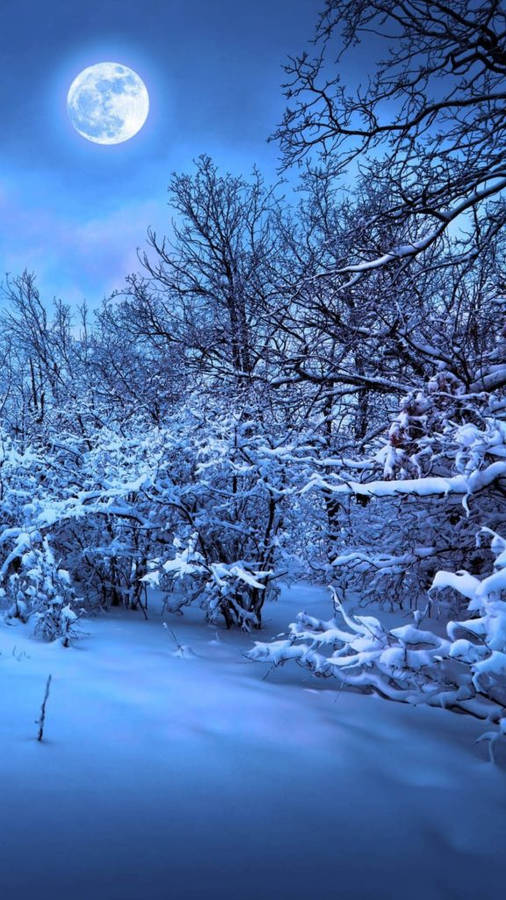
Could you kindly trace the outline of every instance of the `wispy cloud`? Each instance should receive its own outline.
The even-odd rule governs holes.
[[[163,197],[123,202],[91,217],[83,218],[77,208],[74,214],[58,209],[56,203],[45,205],[36,198],[32,200],[24,191],[23,196],[7,184],[0,183],[0,214],[9,227],[4,230],[0,247],[2,271],[17,274],[26,268],[36,273],[41,293],[49,299],[55,294],[72,303],[80,302],[85,298],[94,306],[123,283],[124,276],[138,267],[137,249],[145,244],[148,224],[162,230],[169,218]]]

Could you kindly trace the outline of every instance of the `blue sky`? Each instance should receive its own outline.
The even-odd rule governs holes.
[[[2,126],[0,150],[0,258],[3,272],[36,271],[44,297],[60,296],[73,304],[86,298],[93,306],[122,283],[123,276],[137,267],[136,249],[143,244],[148,224],[161,230],[169,220],[166,189],[171,171],[189,169],[193,158],[202,153],[210,154],[224,170],[248,173],[255,162],[269,179],[275,176],[278,149],[265,141],[282,114],[284,101],[280,85],[283,79],[282,64],[288,54],[300,51],[311,34],[323,0],[255,0],[249,3],[233,0],[55,0],[2,0],[0,105]],[[138,71],[149,89],[151,109],[147,124],[133,140],[111,147],[90,143],[74,132],[66,113],[66,97],[71,81],[84,67],[103,60],[119,61]]]

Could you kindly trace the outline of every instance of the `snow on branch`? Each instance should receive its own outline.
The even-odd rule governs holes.
[[[495,742],[506,735],[506,541],[494,533],[492,549],[496,555],[494,572],[481,580],[465,572],[438,571],[430,591],[450,589],[466,597],[468,618],[449,622],[446,637],[421,627],[423,613],[415,612],[412,623],[389,629],[376,617],[350,614],[331,587],[335,616],[326,622],[299,612],[286,638],[268,643],[256,642],[248,658],[278,666],[293,660],[316,675],[336,678],[342,685],[376,693],[384,698],[414,704],[423,703],[468,713],[491,723],[496,727],[481,737],[489,741],[492,756]]]
[[[456,475],[446,478],[438,476],[431,476],[412,479],[388,480],[378,480],[365,483],[350,481],[337,484],[329,479],[316,474],[312,476],[302,490],[302,494],[316,487],[337,495],[358,495],[370,497],[394,497],[400,495],[413,495],[421,497],[438,496],[445,496],[449,494],[466,495],[477,493],[502,478],[506,476],[506,461],[493,463],[482,470],[473,472],[469,475]]]
[[[388,252],[372,260],[345,266],[337,270],[335,274],[353,274],[362,275],[372,270],[381,268],[393,262],[416,257],[431,246],[459,216],[473,208],[486,199],[506,189],[506,178],[503,172],[498,173],[487,173],[484,179],[485,187],[474,191],[452,207],[443,211],[438,211],[438,217],[442,220],[439,227],[428,233],[422,238],[412,243],[399,245]]]

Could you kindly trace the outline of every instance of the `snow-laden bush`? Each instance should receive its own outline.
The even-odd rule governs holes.
[[[144,582],[161,588],[165,596],[164,604],[168,611],[175,612],[195,601],[205,610],[209,621],[213,622],[222,615],[228,627],[235,622],[246,630],[259,625],[260,613],[273,571],[258,571],[243,563],[206,562],[204,555],[196,549],[199,534],[193,533],[185,547],[177,537],[174,543],[176,552],[174,558],[169,558],[160,566],[155,560],[151,564],[151,570],[144,578]]]
[[[75,598],[69,573],[56,564],[55,557],[47,539],[35,532],[29,535],[21,534],[18,538],[17,547],[19,554],[16,558],[16,571],[8,577],[6,591],[9,604],[6,615],[8,621],[17,618],[24,622],[32,621],[34,625],[34,634],[44,640],[49,641],[60,639],[63,646],[68,647],[75,634],[75,626],[78,616],[74,608]]]
[[[347,612],[333,589],[334,617],[326,622],[301,613],[289,628],[288,637],[268,643],[257,642],[249,654],[250,658],[278,666],[292,659],[318,676],[335,677],[343,685],[378,694],[387,699],[411,703],[424,703],[468,713],[493,723],[496,729],[483,735],[493,744],[501,735],[506,735],[506,540],[493,533],[492,550],[496,556],[494,572],[481,580],[465,572],[440,571],[436,574],[431,590],[451,588],[467,599],[468,619],[448,622],[446,636],[441,636],[428,628],[422,628],[423,613],[415,612],[412,623],[388,629],[374,616],[353,615]]]
[[[176,609],[193,602],[198,602],[212,621],[221,614],[228,627],[235,624],[245,628],[260,627],[264,599],[277,593],[276,578],[296,554],[290,551],[288,533],[294,533],[299,524],[292,521],[293,498],[296,493],[306,450],[303,439],[288,443],[274,429],[275,422],[271,422],[271,432],[266,428],[259,411],[246,408],[232,413],[216,402],[210,409],[186,408],[186,430],[179,431],[180,446],[173,451],[173,462],[165,473],[170,480],[170,493],[158,491],[157,498],[161,510],[166,509],[167,535],[172,530],[172,546],[154,545],[146,581],[158,584],[163,591],[168,609]],[[183,472],[180,464],[186,460]]]
[[[441,368],[426,384],[401,399],[400,408],[386,434],[367,460],[341,459],[323,476],[316,465],[304,492],[325,492],[341,505],[341,526],[331,565],[326,568],[325,576],[364,605],[372,601],[412,609],[425,604],[424,596],[436,572],[450,563],[456,568],[465,568],[478,577],[483,575],[493,560],[488,548],[476,548],[475,533],[485,523],[498,532],[504,528],[503,483],[506,478],[506,407],[502,389],[491,391],[470,390],[453,374]],[[461,604],[457,601],[447,613],[458,614]]]
[[[121,605],[134,610],[146,606],[146,572],[160,569],[163,590],[184,589],[181,605],[198,601],[212,619],[221,614],[228,625],[259,627],[264,598],[277,592],[275,578],[297,554],[304,540],[299,517],[302,502],[297,495],[308,452],[303,433],[287,441],[285,416],[261,407],[253,395],[231,410],[225,399],[189,397],[168,414],[163,427],[132,422],[119,429],[113,423],[89,433],[85,439],[66,433],[49,439],[39,452],[11,452],[4,470],[6,528],[0,531],[0,574],[7,579],[23,555],[22,536],[38,533],[47,538],[89,607]],[[190,569],[188,559],[181,579],[181,553],[192,556]],[[294,534],[298,534],[298,548],[291,546]]]

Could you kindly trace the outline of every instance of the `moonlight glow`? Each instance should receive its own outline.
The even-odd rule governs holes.
[[[149,110],[149,98],[147,90],[141,78],[131,69],[121,64],[113,62],[102,62],[86,68],[75,78],[70,87],[67,98],[67,105],[70,118],[75,130],[89,141],[102,144],[118,144],[131,138],[144,126]]]

